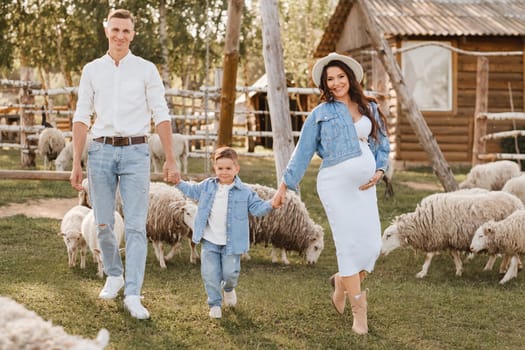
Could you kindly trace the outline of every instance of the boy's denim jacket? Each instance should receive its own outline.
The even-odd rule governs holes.
[[[234,181],[234,185],[230,190],[228,196],[227,221],[227,233],[226,254],[231,255],[237,255],[245,253],[249,250],[249,227],[248,214],[255,216],[262,216],[268,213],[272,210],[271,202],[262,200],[253,190],[243,183],[237,175]],[[202,240],[207,223],[214,201],[218,188],[219,182],[216,177],[210,177],[197,184],[192,184],[181,180],[176,186],[180,190],[188,197],[198,201],[198,209],[194,224],[194,228],[192,237],[192,241],[197,244]]]
[[[334,101],[321,103],[310,114],[302,127],[301,134],[290,161],[283,175],[283,180],[289,189],[296,190],[315,152],[322,160],[320,168],[332,166],[344,161],[361,155],[361,151],[357,134],[350,112],[343,102]],[[380,127],[377,142],[372,136],[368,137],[369,146],[376,160],[376,169],[386,171],[388,167],[390,146],[385,127],[378,113],[376,103],[370,102],[370,106],[373,115]]]

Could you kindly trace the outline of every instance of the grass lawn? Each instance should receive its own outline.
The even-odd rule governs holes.
[[[349,307],[343,316],[336,314],[331,305],[328,279],[336,270],[335,252],[328,223],[316,193],[315,179],[319,162],[314,161],[301,185],[302,197],[313,219],[325,228],[325,248],[315,266],[306,265],[302,257],[294,253],[289,253],[290,265],[272,264],[270,260],[270,248],[259,245],[251,248],[251,260],[243,262],[237,292],[239,301],[236,309],[225,309],[221,320],[210,320],[199,266],[190,264],[188,247],[184,245],[181,253],[169,262],[166,270],[161,270],[150,245],[143,290],[144,302],[153,316],[147,321],[134,320],[124,309],[122,296],[112,301],[103,301],[96,298],[104,282],[96,277],[96,266],[88,255],[87,269],[68,268],[66,251],[62,238],[57,235],[61,221],[53,219],[29,219],[21,214],[0,219],[0,295],[11,297],[71,333],[93,338],[101,327],[110,331],[110,349],[436,349],[524,349],[525,279],[521,271],[516,278],[502,286],[497,283],[501,277],[497,271],[488,272],[482,271],[487,256],[479,256],[465,265],[463,277],[456,277],[452,258],[446,252],[435,257],[427,277],[421,280],[415,277],[424,260],[424,253],[401,248],[387,256],[378,258],[375,270],[363,284],[369,290],[369,335],[356,336],[351,330],[352,317]],[[397,171],[394,176],[395,198],[383,198],[384,184],[378,185],[378,198],[383,229],[398,214],[412,211],[422,198],[439,190],[439,182],[428,168]],[[36,198],[75,197],[76,193],[69,187],[69,182],[0,180],[0,206],[14,201],[23,202]],[[240,175],[244,182],[276,186],[275,168],[271,158],[243,158]],[[19,169],[17,152],[0,150],[0,169]],[[203,173],[204,159],[190,159],[190,173]],[[458,181],[464,176],[464,172],[456,174]]]

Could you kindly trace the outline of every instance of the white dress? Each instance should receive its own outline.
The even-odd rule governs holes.
[[[362,152],[361,156],[349,159],[333,166],[324,168],[319,171],[317,179],[317,188],[320,199],[323,205],[330,225],[335,245],[339,272],[341,276],[351,276],[363,270],[371,272],[380,253],[381,243],[381,231],[375,186],[363,191],[358,187],[367,183],[375,173],[376,165],[374,157],[366,141],[371,129],[371,122],[366,116],[362,116],[355,124]]]

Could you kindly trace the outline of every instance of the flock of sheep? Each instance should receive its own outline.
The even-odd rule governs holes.
[[[287,251],[294,251],[304,256],[307,263],[312,264],[316,263],[324,247],[324,229],[312,220],[304,204],[297,195],[291,194],[282,209],[273,211],[264,217],[250,217],[250,238],[252,244],[272,245],[272,262],[278,262],[278,250],[284,263],[289,264],[286,254]],[[146,230],[148,238],[152,243],[157,260],[163,269],[167,268],[166,261],[171,259],[179,250],[184,239],[188,242],[191,250],[190,263],[196,263],[199,256],[191,239],[194,219],[197,208],[196,203],[188,199],[173,186],[158,182],[150,183],[149,202]],[[79,203],[68,211],[62,219],[60,232],[67,249],[69,267],[76,266],[77,256],[80,251],[80,268],[86,268],[86,254],[89,249],[98,267],[97,275],[103,278],[103,263],[96,237],[96,228],[89,198],[89,182],[84,178],[83,185],[84,190],[79,193]],[[114,232],[119,243],[124,234],[122,203],[117,192]],[[269,199],[275,194],[275,189],[260,185],[249,185],[264,199]],[[170,248],[166,255],[164,248],[167,244]]]
[[[417,206],[414,212],[398,215],[383,232],[382,254],[386,255],[398,247],[410,247],[427,253],[422,269],[416,276],[422,278],[426,275],[434,255],[442,251],[450,251],[456,267],[456,275],[461,275],[463,271],[462,254],[488,252],[489,258],[485,270],[492,269],[496,257],[504,256],[499,271],[506,274],[499,283],[504,283],[516,276],[521,263],[518,255],[525,252],[525,235],[521,229],[521,217],[525,215],[525,177],[515,161],[497,161],[474,166],[457,192],[437,193],[424,198]],[[285,207],[260,218],[250,218],[250,239],[252,244],[261,243],[272,246],[272,261],[276,263],[280,259],[288,265],[286,251],[296,251],[303,255],[308,263],[315,263],[324,246],[322,227],[312,221],[305,206],[297,196],[291,195],[291,200],[287,202]],[[161,268],[166,268],[166,262],[178,252],[184,239],[188,241],[191,249],[190,261],[195,264],[199,255],[191,242],[192,222],[196,209],[195,203],[188,200],[175,188],[158,183],[152,183],[150,193],[150,205],[147,226],[147,233]],[[81,268],[85,268],[86,246],[90,249],[99,267],[98,274],[102,277],[102,260],[95,240],[92,236],[94,229],[77,218],[82,214],[92,221],[92,215],[87,215],[85,208],[90,206],[85,191],[83,201],[69,213],[64,217],[62,233],[68,250],[69,265],[74,266],[77,249],[81,251]],[[68,170],[72,160],[72,143],[66,143],[61,132],[53,128],[44,128],[39,139],[39,151],[44,159],[46,170],[54,159],[56,170]],[[187,174],[188,140],[182,135],[173,133],[173,146],[179,167]],[[149,144],[153,171],[160,172],[164,157],[159,137],[154,133],[149,139]],[[251,185],[262,198],[269,199],[275,193],[273,189],[258,185]],[[118,200],[116,218],[122,220],[121,205]],[[170,246],[169,252],[164,255],[164,245]]]
[[[462,254],[467,253],[469,257],[480,252],[488,252],[489,259],[484,269],[491,270],[497,256],[503,256],[498,272],[505,273],[499,284],[502,284],[517,276],[518,269],[521,265],[520,254],[525,253],[525,205],[525,175],[522,175],[518,163],[504,160],[474,166],[460,185],[460,190],[453,192],[432,194],[421,201],[413,212],[397,216],[384,231],[382,239],[382,254],[386,255],[398,247],[410,247],[427,253],[423,267],[416,277],[423,278],[427,273],[433,256],[444,251],[450,251],[456,267],[456,275],[461,276],[463,272]]]

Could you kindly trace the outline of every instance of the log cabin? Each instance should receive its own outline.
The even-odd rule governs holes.
[[[476,96],[477,61],[479,53],[490,53],[489,60],[488,112],[494,113],[514,111],[524,113],[525,75],[525,2],[521,0],[368,0],[369,7],[385,39],[393,50],[404,79],[427,124],[449,164],[470,165],[472,158],[474,119]],[[388,117],[392,149],[391,157],[398,168],[410,165],[431,165],[428,157],[411,126],[384,69],[371,44],[363,20],[363,13],[355,0],[340,0],[314,54],[314,60],[331,52],[350,55],[362,63],[365,72],[364,89],[375,91],[386,98],[380,100],[382,109]],[[508,121],[490,124],[488,132],[525,128],[525,126]],[[487,145],[487,152],[499,152],[503,146],[502,142],[494,142]]]

